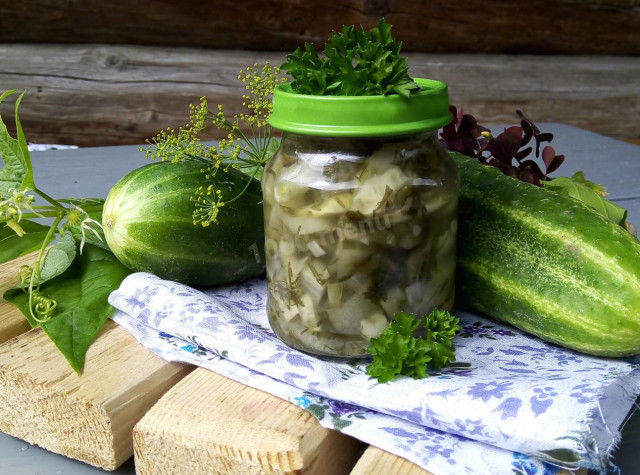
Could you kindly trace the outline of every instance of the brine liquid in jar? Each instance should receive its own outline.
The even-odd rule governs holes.
[[[453,310],[458,190],[458,172],[455,164],[439,144],[435,130],[425,132],[387,137],[324,137],[285,132],[279,150],[266,167],[262,181],[264,201],[268,290],[268,314],[270,323],[277,336],[290,346],[312,354],[336,357],[364,357],[371,338],[380,334],[397,312],[406,311],[420,317],[436,309]]]

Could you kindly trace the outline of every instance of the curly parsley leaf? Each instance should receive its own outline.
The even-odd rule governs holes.
[[[398,94],[408,98],[412,91],[420,90],[418,84],[408,75],[408,59],[400,56],[401,42],[396,42],[391,35],[391,26],[382,18],[373,29],[367,32],[361,27],[345,26],[341,33],[333,31],[324,49],[324,57],[319,56],[312,44],[306,42],[304,51],[298,48],[291,54],[287,55],[287,60],[280,68],[289,72],[293,79],[291,86],[294,91],[301,94],[318,95],[344,95],[348,96]]]
[[[412,314],[405,312],[400,312],[395,315],[394,319],[378,338],[371,338],[371,343],[367,351],[373,356],[373,360],[367,367],[366,373],[375,378],[381,383],[390,381],[398,375],[410,376],[415,379],[425,378],[427,374],[427,366],[437,370],[455,361],[455,352],[452,341],[456,333],[460,330],[459,319],[444,311],[435,310],[427,316],[417,319]]]
[[[455,360],[455,351],[452,341],[456,333],[460,330],[459,321],[457,318],[453,317],[446,311],[435,310],[430,314],[422,319],[422,323],[427,332],[426,341],[426,346],[431,357],[429,366],[434,369],[440,369],[447,366]]]

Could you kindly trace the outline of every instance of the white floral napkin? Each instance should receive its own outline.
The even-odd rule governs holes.
[[[40,144],[28,143],[28,151],[39,151],[60,150],[77,149],[79,146],[71,145],[45,144]]]
[[[136,337],[141,343],[167,361],[179,361],[198,365],[296,404],[316,416],[321,424],[408,459],[436,475],[469,473],[493,475],[497,473],[554,474],[560,467],[587,467],[603,472],[614,469],[609,455],[619,439],[620,430],[640,390],[640,359],[611,359],[590,357],[551,345],[506,326],[467,312],[458,312],[462,328],[455,341],[457,364],[420,380],[403,377],[382,385],[365,374],[365,363],[338,363],[315,358],[286,346],[272,334],[265,311],[266,285],[263,279],[202,291],[144,273],[131,274],[108,301],[118,310],[113,319]]]

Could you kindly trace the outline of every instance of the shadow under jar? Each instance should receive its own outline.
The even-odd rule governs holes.
[[[365,356],[371,338],[379,335],[398,311],[406,311],[419,317],[435,309],[452,310],[454,301],[454,281],[458,191],[458,169],[438,141],[437,129],[450,121],[446,85],[437,81],[417,80],[423,89],[417,96],[408,99],[398,96],[306,96],[293,93],[285,86],[275,91],[271,124],[284,131],[280,147],[265,169],[262,182],[264,201],[268,294],[267,310],[271,326],[281,340],[293,347],[315,355],[350,358]]]

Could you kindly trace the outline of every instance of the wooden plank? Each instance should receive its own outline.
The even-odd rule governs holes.
[[[134,445],[136,469],[140,475],[181,474],[267,473],[348,474],[364,448],[363,444],[338,432],[325,429],[308,413],[292,404],[199,367],[169,391],[139,422],[134,429]]]
[[[31,327],[26,319],[22,314],[17,307],[3,299],[0,299],[0,343],[4,343],[6,341],[30,330]]]
[[[365,452],[353,469],[350,475],[373,475],[382,474],[405,475],[432,475],[431,472],[425,470],[412,463],[407,460],[384,451],[376,447],[370,446]],[[583,469],[572,471],[561,469],[557,475],[587,475],[589,470]]]
[[[508,0],[469,0],[463,3],[446,0],[337,0],[330,2],[308,2],[297,0],[273,0],[256,3],[251,0],[218,0],[212,3],[189,0],[179,2],[146,0],[125,3],[112,0],[86,0],[82,2],[56,2],[54,9],[51,0],[24,0],[20,2],[3,2],[0,6],[0,42],[120,43],[241,49],[291,50],[307,41],[324,43],[332,29],[341,29],[343,24],[362,24],[369,28],[384,16],[394,27],[396,36],[402,39],[407,50],[420,51],[475,51],[508,53],[583,54],[599,53],[622,55],[640,54],[640,13],[636,0],[539,0],[535,2],[516,2]]]
[[[31,264],[37,256],[37,251],[0,265],[0,344],[16,336],[26,332],[31,328],[27,320],[18,309],[18,308],[1,298],[4,291],[14,286],[18,283],[18,272],[21,266]]]
[[[185,124],[188,120],[188,104],[199,102],[200,96],[207,96],[212,107],[222,103],[228,115],[240,112],[243,86],[237,79],[238,71],[257,61],[269,60],[274,64],[281,64],[285,52],[233,51],[161,47],[86,45],[52,45],[0,44],[0,90],[23,88],[28,91],[22,103],[21,115],[28,140],[37,143],[58,143],[84,146],[128,144],[141,144],[160,130]],[[484,123],[518,123],[515,109],[521,109],[535,122],[561,122],[606,135],[629,138],[640,137],[640,57],[514,56],[510,55],[438,54],[408,54],[412,76],[442,79],[449,84],[451,102],[473,114]],[[11,117],[13,104],[6,101],[0,105],[0,115]]]
[[[376,447],[369,446],[352,470],[350,475],[368,475],[383,474],[406,475],[432,475],[431,473],[404,459],[391,454]]]
[[[78,376],[71,368],[41,329],[35,329],[0,345],[0,430],[11,435],[54,452],[109,470],[114,470],[133,454],[132,428],[142,415],[172,386],[191,370],[191,366],[166,363],[137,343],[135,339],[112,321],[108,321],[103,331],[88,351],[83,375]]]
[[[38,251],[36,251],[23,256],[19,257],[11,261],[0,264],[0,292],[14,286],[18,281],[18,272],[23,265],[29,265],[33,263],[38,255]]]

